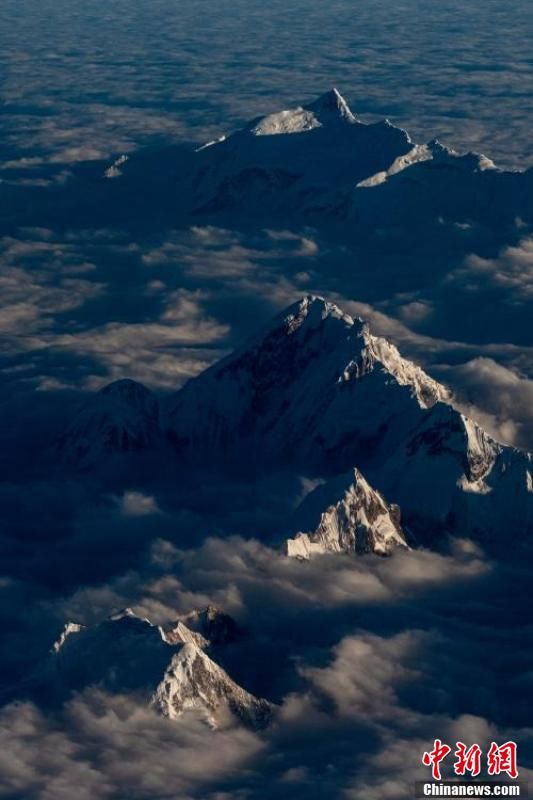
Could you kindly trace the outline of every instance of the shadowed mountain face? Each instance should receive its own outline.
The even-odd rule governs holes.
[[[318,297],[307,297],[288,309],[255,338],[192,381],[166,401],[160,436],[161,458],[166,457],[164,437],[174,448],[177,469],[187,466],[215,474],[222,469],[253,479],[281,468],[327,480],[352,468],[362,469],[385,500],[360,479],[354,485],[367,486],[368,503],[355,488],[351,512],[347,513],[346,532],[339,531],[339,513],[326,526],[333,524],[336,532],[325,536],[336,543],[325,549],[388,552],[387,539],[406,542],[387,503],[400,505],[406,525],[419,540],[435,547],[446,534],[464,535],[501,545],[501,529],[510,524],[519,541],[531,534],[532,508],[531,456],[498,443],[473,422],[452,407],[447,390],[402,356],[387,340],[374,336],[362,320],[354,319]],[[146,429],[146,406],[136,401],[144,394],[141,386],[127,394],[126,415],[121,404],[102,426],[91,421],[100,421],[99,398],[82,413],[83,426],[73,421],[70,431],[94,430],[94,450],[102,456],[93,463],[94,471],[105,470],[108,455],[127,457],[131,449],[130,437],[109,437],[108,430]],[[368,515],[388,520],[389,534],[368,528]],[[70,453],[82,452],[78,466],[85,467],[86,458],[73,433],[69,438]],[[364,511],[367,534],[366,544],[357,541]],[[148,437],[138,446],[142,452],[158,445]],[[335,502],[342,503],[342,490],[331,486]]]
[[[518,215],[530,220],[533,215],[533,171],[522,173],[501,171],[485,156],[472,153],[462,155],[436,141],[423,145],[414,144],[407,132],[387,121],[367,125],[359,120],[335,88],[308,105],[278,112],[254,120],[241,130],[202,147],[192,161],[191,189],[194,213],[213,215],[237,212],[242,217],[274,220],[280,216],[301,217],[321,227],[341,223],[346,229],[345,234],[359,234],[383,225],[421,228],[439,217],[457,222],[493,225],[499,228],[513,224]]]
[[[192,631],[182,624],[181,638],[170,637],[161,629],[127,609],[96,625],[88,628],[74,623],[68,623],[43,667],[35,676],[33,682],[40,692],[64,701],[72,693],[89,686],[97,686],[112,692],[138,692],[143,693],[158,712],[174,720],[186,711],[195,712],[216,728],[218,718],[229,712],[235,715],[239,721],[252,727],[260,727],[268,722],[272,712],[270,704],[253,696],[235,683],[204,651],[209,642],[195,640]],[[212,609],[208,609],[203,615],[215,616]]]
[[[531,468],[523,451],[533,449],[533,359],[531,315],[533,244],[531,170],[533,156],[532,0],[115,0],[2,0],[0,7],[0,480],[0,797],[14,800],[412,800],[415,782],[429,778],[421,759],[437,737],[453,748],[442,769],[453,771],[454,745],[479,743],[485,757],[491,743],[517,742],[520,779],[533,780],[531,585],[533,569],[525,544]],[[295,310],[304,296],[324,297],[331,309]],[[212,382],[205,370],[229,354],[231,368]],[[204,392],[182,387],[201,373]],[[403,367],[382,340],[399,348]],[[43,683],[30,692],[36,666]],[[182,403],[186,421],[170,415]]]
[[[28,149],[11,160],[12,139],[0,168],[0,365],[3,382],[0,460],[0,615],[5,641],[3,703],[0,712],[1,789],[11,798],[113,800],[340,797],[352,800],[408,800],[422,769],[420,755],[437,735],[448,741],[519,741],[524,770],[533,763],[530,721],[532,472],[531,351],[532,172],[507,172],[476,152],[459,153],[430,138],[441,131],[430,115],[412,136],[396,123],[365,121],[371,104],[380,116],[387,107],[372,99],[357,66],[358,88],[350,87],[331,27],[313,26],[332,68],[290,86],[281,72],[279,96],[238,85],[230,115],[223,99],[206,109],[203,82],[189,75],[179,86],[171,60],[163,65],[164,40],[177,53],[175,32],[160,24],[148,70],[141,37],[132,36],[127,62],[121,63],[114,45],[124,37],[130,15],[144,8],[146,27],[176,3],[118,0],[103,13],[121,24],[104,25],[94,2],[86,3],[109,47],[97,40],[90,60],[95,78],[100,57],[108,58],[122,107],[96,130],[41,114],[56,147],[35,164]],[[131,69],[143,101],[134,112],[169,138],[114,137],[116,124],[129,128],[126,73]],[[209,29],[215,48],[222,7],[231,15],[231,38],[248,52],[250,41],[237,42],[235,4],[221,0],[215,14],[184,0],[174,12]],[[392,17],[401,15],[406,38],[428,23],[414,0],[398,5],[370,0],[372,20],[389,5],[386,57],[391,58]],[[336,89],[293,108],[312,84],[328,86],[341,63],[354,111]],[[493,73],[489,83],[524,99],[525,61],[520,69]],[[26,75],[33,56],[18,43],[3,61]],[[35,81],[49,80],[64,44],[43,56]],[[500,153],[515,132],[503,119],[493,152]],[[297,0],[301,28],[312,29],[313,7]],[[210,122],[184,136],[185,111]],[[165,75],[160,91],[147,99],[145,87],[160,69]],[[9,83],[4,119],[14,117],[17,87]],[[354,9],[334,4],[354,32]],[[261,5],[236,1],[247,20]],[[526,151],[515,141],[513,163],[527,163]],[[152,114],[159,102],[173,103],[170,116]],[[479,18],[505,13],[494,0]],[[433,12],[445,17],[458,4],[451,0]],[[488,78],[464,67],[469,85]],[[460,102],[455,96],[444,109],[448,122]],[[83,81],[92,102],[101,102],[91,81]],[[53,10],[54,0],[43,0],[41,20]],[[192,94],[183,104],[169,99],[176,93]],[[296,10],[283,8],[289,31]],[[433,94],[440,76],[433,76],[425,88]],[[242,123],[262,109],[280,109]]]
[[[86,408],[78,415],[73,424],[64,434],[57,443],[58,456],[60,460],[85,468],[89,468],[115,453],[122,453],[151,450],[161,444],[161,435],[158,399],[146,388],[133,380],[120,380],[103,388]]]
[[[296,514],[301,526],[295,538],[288,539],[285,545],[287,556],[305,559],[317,554],[342,552],[360,554],[373,553],[383,556],[389,555],[398,547],[407,547],[406,536],[400,524],[400,509],[396,506],[390,506],[379,493],[372,488],[356,468],[350,473],[331,480],[309,494]]]

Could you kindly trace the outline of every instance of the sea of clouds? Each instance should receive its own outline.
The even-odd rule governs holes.
[[[459,149],[481,150],[505,168],[531,167],[532,79],[530,45],[532,6],[525,0],[459,2],[455,0],[334,0],[330,3],[244,0],[84,0],[4,0],[0,14],[0,138],[0,554],[0,599],[5,699],[0,715],[0,797],[51,800],[106,798],[234,800],[338,796],[355,800],[401,800],[412,796],[412,784],[425,775],[419,758],[434,738],[488,742],[516,737],[523,767],[532,763],[530,565],[498,563],[469,542],[459,542],[447,554],[405,553],[388,560],[323,557],[306,565],[283,559],[268,535],[306,490],[304,484],[287,488],[284,476],[274,476],[259,487],[195,485],[193,477],[168,478],[159,486],[103,489],[82,480],[60,481],[38,469],[51,443],[89,393],[115,378],[132,377],[163,394],[174,390],[248,336],[273,314],[307,292],[321,293],[358,315],[454,391],[457,403],[504,442],[533,448],[533,343],[531,333],[533,233],[519,218],[507,241],[465,227],[406,244],[405,230],[371,254],[309,228],[253,230],[179,218],[165,196],[152,205],[152,175],[147,169],[135,193],[117,189],[113,201],[102,205],[91,187],[117,157],[150,147],[161,170],[187,146],[221,135],[260,113],[300,104],[336,84],[364,120],[386,116],[423,142],[436,136]],[[191,717],[175,723],[159,718],[135,698],[89,689],[52,712],[11,691],[22,675],[43,658],[67,618],[91,624],[127,604],[159,623],[214,601],[251,631],[224,664],[234,679],[279,705],[272,727],[260,734],[231,727],[215,733]]]

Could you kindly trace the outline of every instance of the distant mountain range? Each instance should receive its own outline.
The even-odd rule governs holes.
[[[301,298],[243,345],[163,400],[134,380],[120,380],[101,389],[67,425],[51,451],[49,464],[70,477],[106,484],[110,476],[125,474],[139,461],[159,466],[170,486],[197,472],[218,482],[232,475],[249,486],[273,475],[310,479],[311,489],[289,520],[272,534],[281,558],[307,559],[325,554],[388,555],[422,546],[439,550],[453,537],[471,538],[491,553],[506,555],[528,543],[533,532],[533,467],[531,454],[503,445],[455,408],[450,392],[359,319],[351,317],[334,304],[312,295]],[[296,217],[305,224],[338,225],[344,231],[374,230],[372,243],[379,240],[381,231],[424,229],[445,219],[452,227],[517,228],[517,220],[533,219],[533,172],[505,172],[479,154],[460,155],[437,142],[415,145],[405,131],[385,121],[368,125],[361,122],[335,89],[307,105],[257,118],[236,133],[203,146],[182,165],[176,207],[198,217],[277,224]],[[211,607],[180,618],[163,629],[127,610],[90,627],[68,622],[36,682],[59,701],[93,684],[109,691],[139,691],[156,710],[172,720],[191,710],[215,726],[233,718],[255,729],[266,725],[276,709],[237,684],[216,661],[216,650],[238,640],[243,633],[230,617]],[[110,202],[144,179],[146,162],[120,159],[107,172]],[[164,164],[165,203],[177,193]],[[157,175],[152,190],[161,202]]]
[[[32,678],[33,688],[46,692],[46,696],[60,701],[89,686],[97,686],[111,692],[138,692],[145,696],[150,705],[164,716],[175,720],[185,712],[197,713],[214,728],[229,715],[249,727],[259,728],[268,723],[274,707],[266,701],[255,697],[233,681],[229,676],[207,653],[212,643],[204,634],[214,636],[218,646],[231,643],[238,629],[236,622],[212,606],[202,611],[194,612],[186,617],[198,630],[192,630],[181,618],[168,628],[153,625],[150,621],[126,609],[95,625],[88,627],[74,623],[67,623],[59,639],[53,646],[48,659]]]
[[[422,226],[427,219],[441,217],[462,222],[470,221],[500,226],[521,217],[533,218],[533,169],[526,172],[500,170],[485,156],[474,153],[460,154],[435,140],[423,145],[415,144],[406,131],[385,120],[370,124],[361,121],[335,88],[308,104],[255,119],[239,130],[201,147],[189,164],[190,172],[183,190],[188,207],[196,214],[218,215],[237,212],[242,219],[302,215],[311,223],[341,222],[351,227],[408,224]]]
[[[490,545],[512,530],[513,541],[532,533],[533,484],[531,455],[499,443],[453,407],[448,391],[400,354],[389,342],[372,334],[364,321],[347,316],[336,306],[312,295],[292,305],[248,343],[187,383],[159,409],[156,397],[133,381],[116,381],[93,397],[57,443],[63,463],[96,473],[111,459],[140,452],[163,453],[171,446],[177,465],[243,473],[250,478],[282,468],[326,482],[313,500],[315,518],[302,531],[309,539],[298,538],[288,545],[288,552],[303,555],[318,549],[385,552],[408,541],[438,547],[443,535],[467,536]],[[315,505],[323,497],[322,518]]]

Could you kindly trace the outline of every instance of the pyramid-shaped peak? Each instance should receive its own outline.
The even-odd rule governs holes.
[[[305,349],[310,343],[316,336],[321,342],[323,334],[333,340],[343,341],[348,335],[351,340],[368,333],[368,327],[362,319],[352,317],[332,302],[319,295],[308,295],[300,298],[282,311],[232,355],[236,357],[242,353],[260,350],[266,347],[269,351],[273,348],[282,347],[289,339],[302,340]]]
[[[129,402],[134,403],[141,398],[145,399],[153,396],[152,392],[142,384],[132,379],[120,379],[104,386],[99,393],[102,395],[120,397]]]
[[[201,712],[212,727],[217,727],[217,714],[225,707],[244,724],[252,728],[262,728],[269,722],[273,709],[270,703],[251,694],[234,682],[226,672],[217,663],[210,659],[193,640],[185,643],[173,657],[163,677],[152,697],[152,705],[167,718],[176,719],[185,711],[189,710]]]
[[[406,538],[400,524],[400,513],[397,507],[389,504],[381,494],[371,486],[358,469],[354,468],[346,474],[335,478],[320,486],[307,496],[297,512],[297,516],[304,525],[294,539],[288,539],[285,544],[285,552],[288,556],[303,559],[330,552],[344,552],[360,554],[374,553],[382,556],[391,554],[398,547],[407,548]]]
[[[320,96],[307,107],[316,114],[332,112],[340,117],[349,121],[355,121],[355,116],[351,111],[347,102],[336,88],[335,87]]]
[[[303,297],[283,312],[283,315],[286,319],[292,316],[299,317],[306,317],[312,319],[324,319],[328,317],[334,317],[345,321],[350,324],[354,322],[353,318],[343,311],[334,303],[319,295],[308,295]]]
[[[352,335],[358,335],[363,329],[367,329],[366,323],[358,317],[354,318],[345,312],[334,303],[318,295],[308,295],[295,302],[279,315],[273,327],[277,328],[280,318],[287,333],[293,333],[300,328],[305,328],[305,330],[322,328],[325,324],[332,325],[341,329],[351,329]]]
[[[119,380],[105,386],[95,394],[90,396],[62,435],[57,440],[56,445],[61,462],[85,470],[104,463],[110,455],[146,451],[156,447],[161,437],[159,403],[153,392],[134,380]]]

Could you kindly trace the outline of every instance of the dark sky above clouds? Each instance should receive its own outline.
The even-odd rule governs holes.
[[[151,168],[165,173],[188,146],[229,132],[259,114],[301,104],[335,85],[364,120],[388,117],[422,143],[436,136],[459,150],[478,149],[507,169],[531,167],[533,6],[524,0],[135,0],[2,0],[0,15],[0,360],[0,617],[6,645],[3,663],[10,684],[48,649],[67,618],[92,623],[128,604],[158,622],[214,601],[252,631],[250,641],[228,657],[228,670],[249,689],[268,695],[281,706],[276,723],[264,736],[232,728],[217,735],[190,718],[177,725],[161,719],[133,698],[89,690],[51,714],[28,700],[0,711],[0,798],[32,800],[113,798],[231,800],[339,797],[351,800],[404,800],[420,775],[419,755],[435,737],[481,741],[517,736],[524,766],[532,766],[533,739],[525,699],[531,696],[530,567],[495,563],[467,541],[447,554],[412,553],[387,561],[325,558],[307,565],[286,562],[261,539],[271,523],[288,510],[302,486],[287,488],[279,475],[249,493],[241,486],[204,486],[196,493],[180,478],[180,488],[123,486],[105,494],[83,481],[58,481],[33,466],[88,393],[117,378],[134,377],[164,395],[228,351],[269,317],[308,291],[324,293],[373,327],[456,392],[462,406],[505,442],[533,448],[533,344],[531,330],[533,232],[520,218],[504,238],[471,228],[431,230],[431,239],[407,243],[401,232],[371,256],[308,227],[243,230],[239,226],[181,219],[162,197],[153,218],[142,219],[158,186]],[[150,146],[156,152],[139,165],[140,182],[101,206],[92,189],[115,158]]]

